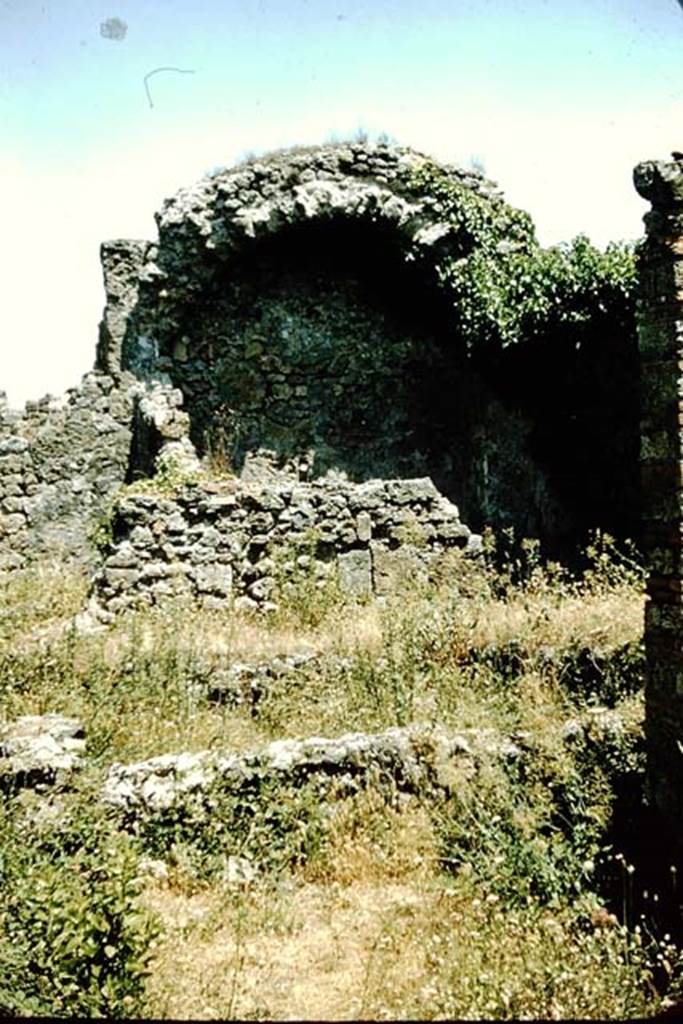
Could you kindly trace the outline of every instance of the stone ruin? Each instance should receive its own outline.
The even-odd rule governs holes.
[[[585,477],[586,454],[568,462],[581,447],[571,439],[553,471],[543,428],[510,394],[510,381],[529,378],[523,360],[515,378],[504,363],[492,375],[458,344],[451,301],[441,279],[447,262],[469,259],[475,244],[437,188],[431,192],[422,171],[438,165],[410,149],[383,145],[340,144],[281,152],[210,176],[166,201],[157,217],[158,241],[107,241],[101,251],[106,297],[94,371],[62,398],[29,402],[21,413],[0,404],[0,571],[22,568],[37,557],[58,553],[96,564],[92,533],[122,485],[153,477],[161,465],[187,477],[204,467],[212,477],[231,470],[244,488],[300,484],[339,480],[342,506],[347,485],[375,480],[428,479],[474,528],[513,526],[521,535],[551,538],[577,529],[576,512],[586,492],[602,495],[610,508],[625,508],[631,499],[612,484],[603,464]],[[494,186],[477,173],[439,166],[438,173],[500,217],[512,212]],[[529,244],[529,230],[511,215],[508,236],[500,243],[508,253]],[[116,521],[121,541],[132,532],[121,513]],[[407,508],[399,502],[394,510],[395,527]],[[605,466],[625,463],[605,453]],[[234,578],[244,575],[230,556]],[[259,580],[245,580],[245,592]],[[595,443],[582,451],[600,452]]]
[[[533,425],[453,343],[449,301],[439,282],[444,259],[467,259],[472,243],[453,227],[439,199],[418,182],[426,157],[399,147],[344,144],[285,152],[212,175],[166,202],[157,217],[158,241],[113,241],[102,245],[106,300],[94,371],[62,398],[46,398],[16,412],[0,401],[0,572],[22,568],[36,558],[59,553],[95,565],[95,598],[105,618],[140,597],[154,603],[177,593],[193,594],[209,607],[227,600],[268,604],[278,549],[310,543],[321,574],[336,565],[342,585],[356,594],[383,593],[402,572],[426,571],[450,546],[476,553],[479,539],[460,521],[455,498],[472,524],[515,525],[522,533],[548,534],[567,511],[533,441]],[[636,188],[652,205],[640,259],[639,345],[642,368],[641,455],[644,545],[650,566],[646,623],[649,774],[652,801],[679,833],[683,816],[683,567],[682,560],[683,162],[641,164],[635,171]],[[156,475],[183,480],[184,487],[130,490],[118,501],[102,559],[96,559],[93,532],[122,486]],[[502,197],[480,174],[441,168],[458,185],[500,208]],[[566,489],[580,492],[582,478],[565,471]]]
[[[114,526],[116,540],[94,578],[96,603],[93,607],[100,619],[140,602],[158,603],[174,596],[191,596],[210,609],[233,599],[239,608],[271,607],[278,583],[291,583],[298,573],[313,573],[313,583],[323,583],[332,570],[342,592],[360,597],[384,596],[406,579],[427,576],[449,549],[458,548],[470,555],[480,552],[481,539],[460,522],[457,508],[439,493],[428,478],[406,480],[377,480],[356,484],[326,479],[313,483],[281,483],[223,486],[213,484],[185,487],[174,498],[144,494],[128,496],[118,503]]]
[[[646,704],[650,796],[655,806],[680,838],[683,819],[683,376],[683,161],[667,162],[650,161],[639,164],[633,175],[637,191],[653,205],[645,219],[646,237],[640,256],[639,337],[642,393],[641,460],[643,515],[643,543],[649,570],[645,625],[647,663]]]
[[[454,505],[436,490],[432,477],[452,495],[464,470],[455,438],[459,388],[443,342],[449,312],[438,282],[439,257],[465,249],[435,198],[421,191],[414,176],[426,159],[406,149],[345,144],[287,153],[213,175],[168,201],[158,216],[159,242],[117,241],[102,245],[106,300],[94,371],[62,398],[29,402],[22,413],[0,406],[0,570],[21,569],[37,557],[57,553],[96,563],[92,533],[105,516],[112,533],[96,583],[101,610],[116,610],[141,597],[154,601],[188,590],[210,605],[237,596],[250,603],[266,602],[273,586],[271,551],[316,533],[315,556],[322,567],[338,566],[341,585],[358,594],[384,591],[396,570],[423,567],[449,546],[477,548]],[[130,493],[109,508],[121,485],[153,477],[160,468],[188,485],[176,496]],[[503,200],[481,176],[449,168],[457,183],[497,205]],[[229,470],[240,474],[216,486]]]
[[[297,473],[318,478],[333,470],[356,480],[429,476],[449,498],[460,492],[464,470],[463,385],[472,386],[471,374],[463,374],[449,336],[452,315],[438,276],[444,257],[467,256],[473,242],[453,228],[445,201],[427,193],[416,175],[427,160],[406,149],[360,146],[331,146],[287,153],[212,176],[168,200],[158,217],[159,243],[117,242],[103,245],[102,256],[108,300],[98,347],[98,368],[117,378],[126,371],[143,380],[162,380],[182,391],[191,440],[200,456],[249,474],[251,460],[262,448],[271,452],[276,468],[295,467]],[[453,181],[498,206],[505,206],[491,185],[478,176],[449,168]],[[154,445],[142,444],[134,471],[148,472]],[[506,240],[508,248],[523,243],[513,236]]]

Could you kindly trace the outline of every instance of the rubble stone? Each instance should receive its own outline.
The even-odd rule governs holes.
[[[56,714],[25,716],[0,729],[0,788],[40,787],[52,784],[65,777],[80,765],[85,749],[85,736],[82,725],[76,720]]]

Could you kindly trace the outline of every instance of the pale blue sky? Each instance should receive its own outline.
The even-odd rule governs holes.
[[[14,403],[74,384],[92,363],[103,298],[97,254],[99,240],[116,236],[153,237],[153,213],[165,196],[217,165],[229,164],[242,154],[297,142],[316,142],[363,127],[446,159],[465,162],[477,155],[514,203],[530,211],[545,245],[585,231],[598,243],[639,236],[644,205],[631,186],[631,166],[640,159],[683,148],[683,12],[676,0],[315,0],[134,0],[0,0],[0,214],[3,226],[3,300],[0,304],[0,382]],[[116,16],[128,25],[123,40],[103,38],[100,23]],[[143,81],[147,72],[167,64],[193,70],[194,74],[160,73],[148,80],[154,106],[150,109]]]

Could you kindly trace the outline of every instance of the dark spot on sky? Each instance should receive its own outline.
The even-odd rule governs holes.
[[[123,40],[126,35],[128,26],[125,21],[117,17],[113,17],[107,19],[100,24],[100,35],[104,38],[119,41]]]

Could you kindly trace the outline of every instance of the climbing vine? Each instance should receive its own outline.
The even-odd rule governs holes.
[[[457,331],[469,351],[487,343],[504,347],[540,337],[550,337],[567,326],[577,330],[577,345],[603,316],[633,331],[633,301],[637,274],[635,245],[627,243],[610,243],[604,252],[593,246],[585,235],[578,235],[573,241],[546,248],[539,247],[529,216],[495,197],[483,196],[448,176],[442,169],[428,161],[418,169],[410,172],[410,186],[433,197],[446,222],[450,223],[456,239],[458,255],[443,256],[438,267],[439,279],[452,300]]]
[[[480,194],[469,186],[450,176],[445,169],[426,159],[419,167],[410,169],[407,173],[407,183],[412,192],[428,196],[444,221],[449,222],[465,259],[474,250],[488,252],[492,255],[509,250],[527,250],[536,245],[534,227],[529,215],[508,205],[498,194]]]
[[[634,246],[626,244],[612,244],[602,253],[584,236],[580,235],[572,241],[544,249],[537,246],[526,252],[511,252],[493,257],[486,249],[477,250],[464,260],[455,261],[444,269],[442,278],[452,295],[459,329],[469,348],[483,342],[497,342],[504,347],[542,336],[551,337],[561,328],[573,327],[577,332],[577,343],[589,335],[597,320],[608,317],[613,323],[633,329],[633,300],[636,278],[636,262]]]

